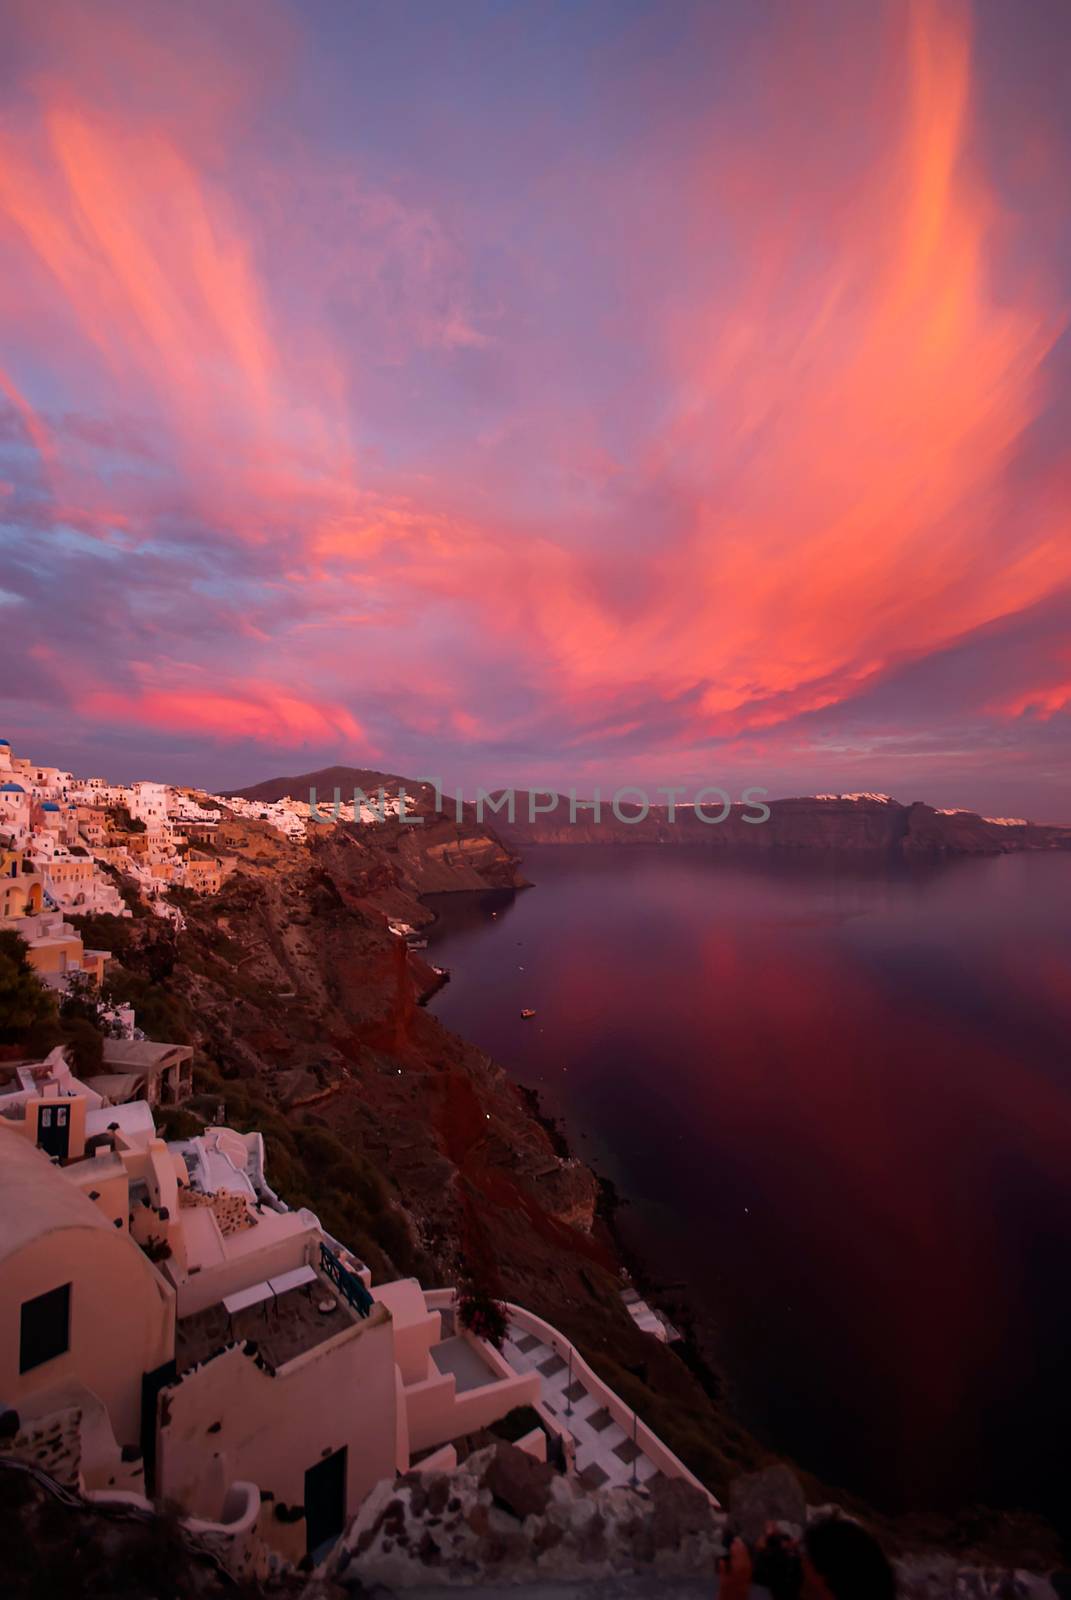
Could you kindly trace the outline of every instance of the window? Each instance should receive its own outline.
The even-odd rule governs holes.
[[[70,1297],[71,1285],[68,1283],[23,1303],[21,1310],[20,1343],[20,1373],[25,1373],[65,1353],[69,1347]]]

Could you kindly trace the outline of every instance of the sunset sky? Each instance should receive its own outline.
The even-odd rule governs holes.
[[[1071,14],[1064,0],[789,5],[758,0],[292,0],[191,4],[0,0],[0,730],[21,752],[83,771],[231,786],[340,761],[482,785],[765,784],[773,794],[862,789],[1071,822],[1071,96]]]

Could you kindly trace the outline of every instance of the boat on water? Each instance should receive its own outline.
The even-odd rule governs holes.
[[[525,1020],[533,1018],[536,1014],[535,1009],[522,1009],[521,1014],[521,1018]]]

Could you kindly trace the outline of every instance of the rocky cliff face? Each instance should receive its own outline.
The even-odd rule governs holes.
[[[518,791],[512,820],[505,809],[495,814],[495,830],[508,845],[518,849],[537,844],[656,844],[703,845],[714,849],[875,852],[911,857],[946,854],[1000,854],[1008,851],[1071,848],[1071,829],[1025,823],[1009,825],[968,812],[942,812],[919,801],[906,806],[885,797],[806,797],[769,801],[769,818],[758,822],[756,806],[733,805],[724,821],[704,821],[692,807],[677,806],[672,820],[668,807],[652,807],[645,815],[638,806],[620,805],[618,817],[605,801],[597,818],[591,806],[571,808],[569,799]],[[710,819],[718,817],[723,808],[716,799],[703,808]]]
[[[735,1499],[730,1513],[712,1506],[701,1492],[682,1480],[655,1476],[642,1494],[626,1486],[591,1490],[574,1477],[565,1477],[511,1445],[498,1442],[471,1454],[454,1473],[416,1471],[377,1486],[327,1564],[326,1573],[336,1581],[400,1593],[458,1586],[498,1596],[521,1584],[520,1594],[579,1593],[601,1600],[679,1595],[681,1600],[709,1596],[727,1538],[742,1530]],[[981,1566],[966,1555],[909,1555],[876,1529],[893,1561],[901,1600],[1057,1600],[1058,1591],[1047,1577],[1018,1569],[1005,1560]],[[783,1536],[799,1542],[807,1526],[840,1514],[835,1505],[807,1506],[800,1491],[798,1515],[790,1520],[774,1513],[771,1521]],[[761,1498],[763,1474],[737,1482]],[[747,1534],[753,1548],[770,1524],[766,1519]]]

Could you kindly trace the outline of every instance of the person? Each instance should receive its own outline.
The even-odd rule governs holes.
[[[799,1600],[895,1600],[896,1582],[892,1567],[876,1539],[857,1522],[833,1516],[809,1525],[800,1546],[789,1546],[799,1561],[789,1589],[772,1591],[778,1600],[781,1593],[797,1596]],[[747,1600],[755,1574],[755,1564],[744,1541],[735,1537],[726,1556],[719,1563],[719,1600]],[[780,1537],[770,1528],[759,1550],[761,1572],[763,1548]]]

